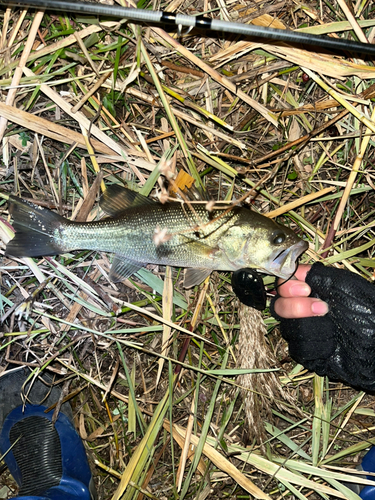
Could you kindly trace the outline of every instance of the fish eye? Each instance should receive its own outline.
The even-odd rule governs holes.
[[[272,243],[276,245],[280,245],[285,242],[286,236],[285,238],[285,234],[280,232],[275,235],[273,235],[273,238]]]

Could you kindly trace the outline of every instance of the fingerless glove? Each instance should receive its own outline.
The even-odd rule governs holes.
[[[325,266],[320,263],[315,263],[307,274],[306,281],[312,290],[310,296],[321,299],[329,305],[329,311],[325,316],[296,319],[285,319],[278,316],[274,310],[274,304],[278,297],[274,298],[271,304],[271,312],[273,316],[280,320],[281,334],[289,344],[289,353],[292,358],[309,370],[315,372],[321,376],[327,376],[334,380],[340,380],[358,389],[370,391],[375,390],[375,286],[360,276],[349,271]]]

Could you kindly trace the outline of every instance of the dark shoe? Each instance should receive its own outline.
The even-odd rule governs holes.
[[[54,425],[52,423],[53,410],[45,414],[46,409],[58,401],[61,391],[56,387],[50,387],[51,380],[44,376],[44,382],[40,377],[34,381],[31,387],[29,382],[23,387],[30,374],[29,369],[21,367],[7,372],[0,377],[0,457],[4,454],[4,459],[12,475],[20,487],[19,493],[20,497],[36,497],[53,500],[71,499],[94,500],[96,495],[91,473],[82,441],[74,428],[71,408],[69,404],[64,404]],[[28,400],[24,406],[20,393],[27,393]]]

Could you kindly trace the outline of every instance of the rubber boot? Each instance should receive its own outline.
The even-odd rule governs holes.
[[[61,391],[49,385],[51,380],[37,378],[31,386],[24,383],[30,375],[30,371],[22,367],[7,372],[0,377],[0,458],[2,454],[10,472],[19,486],[19,499],[72,500],[96,500],[96,494],[91,473],[83,444],[73,425],[73,417],[70,405],[65,402],[54,425],[52,422],[53,410],[45,414],[46,409],[58,401]],[[27,393],[28,401],[24,406],[20,393]]]
[[[363,458],[361,463],[360,470],[373,473],[375,472],[375,447],[372,447],[366,454]],[[375,500],[375,482],[373,486],[365,486],[360,490],[359,495],[363,500]],[[375,476],[366,476],[367,479],[375,481]]]
[[[364,500],[375,500],[375,476],[366,476],[361,474],[357,476],[362,479],[367,479],[374,482],[374,486],[366,485],[360,483],[348,482],[343,483],[351,490]],[[363,457],[361,463],[355,468],[360,471],[375,473],[375,447],[372,447]]]

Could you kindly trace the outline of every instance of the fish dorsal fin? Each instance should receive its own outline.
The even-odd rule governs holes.
[[[130,260],[120,255],[115,255],[110,271],[109,277],[112,282],[118,282],[123,280],[129,277],[133,274],[137,272],[144,264],[134,261]]]
[[[196,285],[198,285],[211,274],[212,270],[213,269],[199,268],[187,268],[186,270],[185,268],[184,280],[183,284],[184,288],[190,288]]]
[[[108,215],[112,217],[116,217],[131,207],[145,205],[149,205],[151,206],[157,203],[139,193],[118,185],[111,185],[107,187],[100,200],[100,208]]]

